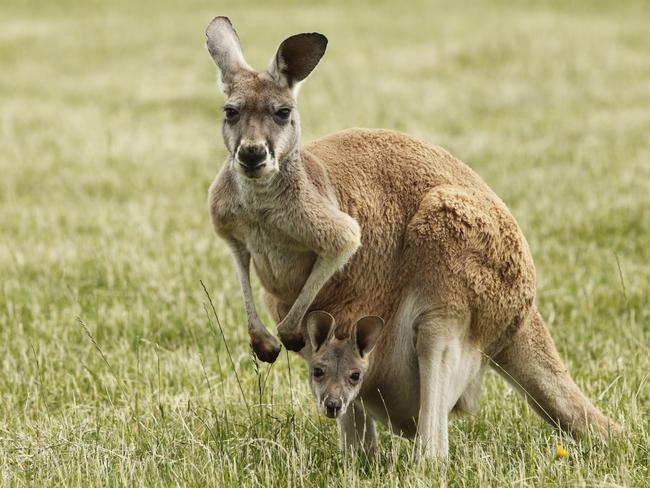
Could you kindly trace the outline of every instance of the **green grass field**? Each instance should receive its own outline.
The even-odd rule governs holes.
[[[0,486],[439,486],[648,486],[650,475],[650,38],[647,2],[428,2],[243,2],[4,1],[0,24]],[[304,140],[351,126],[396,128],[443,146],[474,168],[509,205],[528,238],[538,270],[539,305],[572,375],[598,406],[627,429],[625,439],[607,446],[588,439],[579,443],[550,430],[495,374],[487,374],[480,412],[451,423],[449,462],[426,466],[413,461],[413,443],[382,433],[379,460],[345,460],[338,453],[335,423],[317,416],[301,358],[283,352],[274,366],[256,363],[249,350],[243,303],[228,252],[212,231],[206,208],[206,190],[225,157],[219,130],[221,95],[216,88],[216,70],[204,47],[204,27],[216,13],[232,17],[251,65],[265,67],[282,38],[300,31],[321,31],[331,40],[323,62],[300,92]],[[565,460],[554,459],[558,443],[569,451]],[[205,282],[220,322],[220,327],[200,282]]]

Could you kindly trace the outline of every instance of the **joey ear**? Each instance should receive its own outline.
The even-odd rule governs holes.
[[[375,346],[381,334],[384,324],[383,319],[377,316],[367,316],[358,320],[353,329],[351,336],[360,355],[363,357],[370,353]]]
[[[206,45],[209,52],[220,71],[220,79],[224,92],[228,92],[229,86],[233,79],[240,70],[245,69],[251,69],[249,65],[245,61],[238,36],[231,23],[227,17],[219,16],[213,19],[208,25],[205,32],[207,38]]]
[[[328,41],[326,37],[319,33],[302,33],[290,37],[284,40],[280,45],[268,71],[279,84],[294,90],[298,83],[306,79],[319,62],[325,52]]]
[[[324,311],[311,311],[306,317],[307,333],[314,353],[326,342],[334,327],[335,319],[328,313]]]

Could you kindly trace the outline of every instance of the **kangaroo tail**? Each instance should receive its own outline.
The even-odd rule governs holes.
[[[545,324],[538,311],[534,310],[506,347],[493,358],[496,364],[495,369],[520,391],[536,412],[550,424],[577,436],[582,436],[591,430],[603,437],[623,434],[620,426],[603,415],[584,395],[571,378],[566,367],[561,360]]]

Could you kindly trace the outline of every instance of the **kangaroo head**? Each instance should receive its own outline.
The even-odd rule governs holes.
[[[314,311],[307,315],[306,320],[307,331],[313,354],[309,366],[309,382],[311,390],[317,399],[319,411],[332,419],[343,415],[359,393],[368,365],[368,357],[379,337],[383,326],[383,320],[376,316],[366,316],[357,321],[349,333],[340,327],[335,327],[335,319],[325,311]]]
[[[245,178],[261,181],[283,169],[284,164],[291,159],[299,147],[300,127],[299,115],[296,106],[296,97],[299,85],[313,70],[325,52],[327,41],[326,37],[317,33],[305,33],[291,36],[281,43],[267,70],[259,72],[250,67],[244,59],[238,36],[227,17],[215,17],[207,27],[206,31],[208,51],[219,68],[221,87],[226,96],[222,132],[225,144],[230,154],[227,163],[230,169]]]

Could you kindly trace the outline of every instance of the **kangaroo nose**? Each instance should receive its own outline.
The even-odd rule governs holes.
[[[336,417],[341,409],[342,405],[342,401],[339,399],[328,398],[325,402],[327,416],[332,418]]]
[[[265,146],[261,145],[247,145],[245,146],[241,145],[237,153],[237,158],[242,165],[249,169],[255,169],[260,166],[267,156],[267,151]]]

